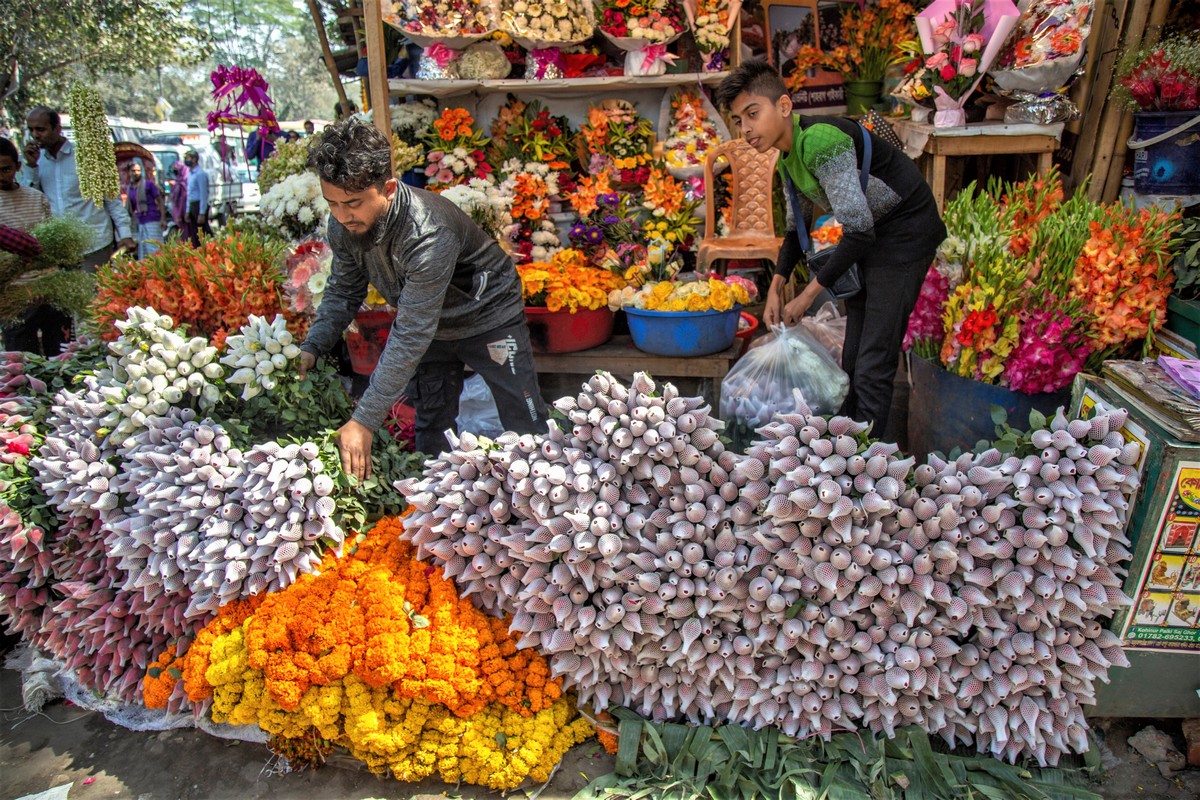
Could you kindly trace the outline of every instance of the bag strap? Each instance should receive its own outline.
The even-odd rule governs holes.
[[[783,171],[784,177],[784,186],[796,225],[797,234],[803,252],[808,253],[811,245],[807,222],[801,217],[801,209],[796,188],[785,167]],[[861,123],[857,126],[863,142],[863,157],[860,175],[860,185],[865,197],[868,185],[872,158],[872,143],[869,131]]]

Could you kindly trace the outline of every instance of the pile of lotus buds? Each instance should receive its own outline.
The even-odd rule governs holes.
[[[124,446],[124,439],[145,427],[148,418],[165,415],[170,408],[178,406],[188,397],[195,398],[202,409],[214,406],[221,395],[217,382],[224,377],[224,366],[217,361],[217,350],[203,337],[186,338],[181,331],[175,330],[173,319],[150,308],[132,307],[127,310],[127,318],[114,324],[122,333],[109,347],[108,367],[97,374],[100,395],[114,407],[104,423],[112,431],[118,446]]]
[[[241,400],[249,400],[264,392],[271,392],[276,386],[274,373],[289,370],[293,366],[291,362],[299,356],[301,351],[294,343],[292,334],[287,330],[286,321],[282,315],[278,315],[270,322],[256,315],[250,315],[247,324],[241,328],[241,333],[226,338],[226,353],[219,361],[232,371],[225,383],[243,386]]]
[[[725,449],[718,436],[723,424],[699,398],[685,398],[639,373],[629,387],[601,372],[578,395],[555,404],[574,424],[568,432],[551,423],[545,436],[504,435],[492,443],[464,433],[452,450],[429,462],[423,478],[397,484],[413,506],[404,535],[442,566],[485,611],[512,614],[512,629],[548,655],[553,670],[598,709],[617,703],[659,720],[778,726],[790,735],[824,734],[859,724],[886,733],[908,723],[1007,759],[1030,755],[1045,765],[1088,747],[1081,705],[1094,701],[1093,685],[1113,666],[1128,666],[1116,637],[1100,621],[1130,601],[1120,591],[1129,497],[1137,487],[1137,449],[1119,435],[1125,411],[1070,422],[1059,413],[1047,429],[1032,432],[1031,454],[1007,457],[995,450],[917,465],[891,445],[869,440],[863,423],[799,412],[776,417],[743,456]]]

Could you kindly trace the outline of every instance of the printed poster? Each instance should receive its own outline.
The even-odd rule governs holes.
[[[1200,651],[1200,462],[1182,462],[1177,467],[1169,496],[1158,521],[1155,537],[1134,597],[1134,606],[1126,621],[1122,637],[1124,646],[1130,649],[1181,650]]]

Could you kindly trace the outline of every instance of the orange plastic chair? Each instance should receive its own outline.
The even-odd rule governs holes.
[[[775,264],[783,239],[776,236],[772,200],[775,169],[779,154],[776,149],[761,155],[743,139],[738,138],[709,149],[705,160],[706,218],[705,236],[700,243],[698,253],[698,269],[704,272],[717,260],[748,259],[765,259]],[[728,236],[716,236],[718,213],[714,200],[714,164],[721,156],[728,162],[731,173],[730,193],[732,206]]]

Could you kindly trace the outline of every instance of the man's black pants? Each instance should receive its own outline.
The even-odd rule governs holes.
[[[527,324],[523,317],[519,321],[476,337],[454,341],[433,340],[407,389],[416,412],[415,445],[418,451],[437,455],[449,446],[443,433],[448,429],[455,429],[464,377],[464,367],[469,366],[485,380],[494,398],[501,424],[508,430],[524,433],[543,433],[547,410],[539,390]]]
[[[899,356],[909,319],[932,261],[931,257],[902,264],[883,263],[883,258],[867,259],[860,263],[863,273],[863,290],[857,295],[845,301],[847,326],[841,365],[850,377],[850,389],[838,414],[873,423],[872,436],[885,438]]]
[[[212,236],[212,230],[206,215],[204,225],[199,225],[200,205],[199,201],[190,201],[188,205],[187,221],[190,240],[193,247],[200,247],[199,236],[201,230],[207,236]]]

